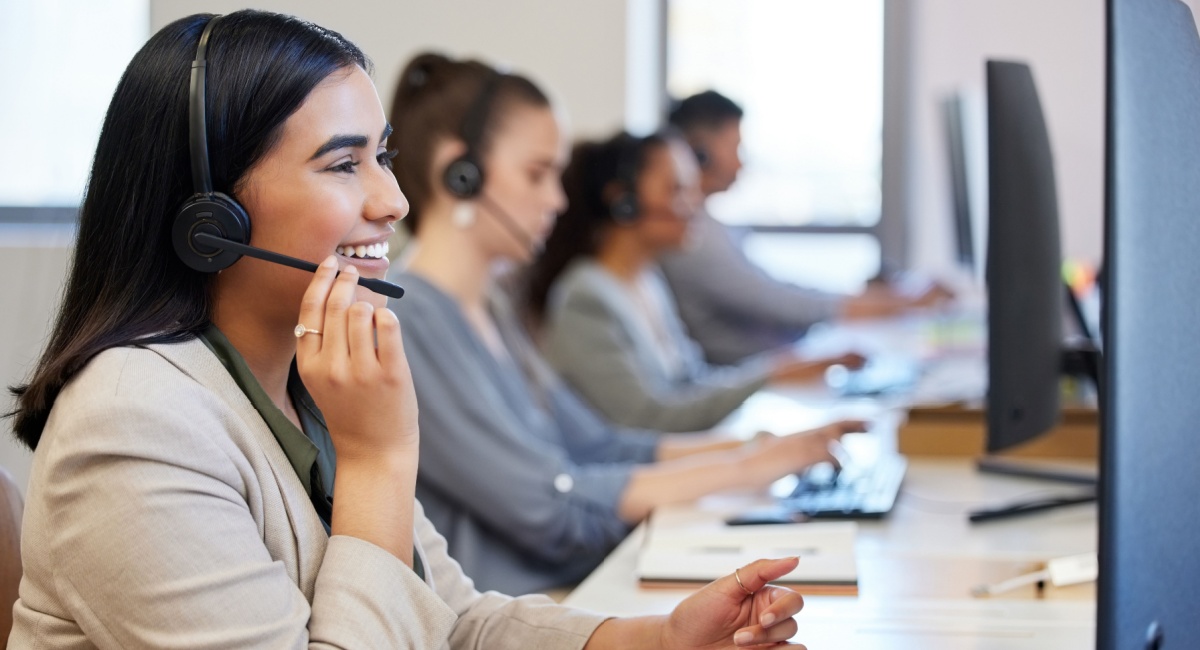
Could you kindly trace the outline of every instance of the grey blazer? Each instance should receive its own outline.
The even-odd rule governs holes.
[[[479,339],[454,300],[419,275],[393,272],[388,278],[406,287],[406,297],[391,304],[400,317],[419,404],[421,443],[417,493],[429,517],[446,536],[450,553],[483,588],[519,594],[556,588],[583,580],[627,534],[630,528],[615,512],[635,464],[654,460],[658,435],[614,427],[603,421],[570,392],[535,353],[502,292],[491,292],[490,309],[511,358],[499,361]]]
[[[781,281],[769,275],[748,258],[735,231],[702,210],[693,219],[690,225],[692,245],[661,257],[661,269],[675,296],[681,317],[691,335],[703,349],[706,358],[712,363],[735,363],[749,356],[793,343],[814,323],[834,318],[843,297]]]
[[[674,375],[659,361],[658,344],[641,324],[636,304],[618,280],[592,260],[580,260],[572,264],[557,281],[548,301],[543,345],[547,360],[598,410],[610,420],[623,425],[665,431],[691,431],[712,428],[766,383],[770,369],[765,359],[753,357],[733,366],[717,366],[706,364],[696,343],[688,337],[667,287],[656,272],[650,277],[659,302],[667,307],[661,317],[682,360],[682,372]]]
[[[23,525],[22,550],[24,569],[9,648],[479,648],[582,647],[602,617],[557,606],[541,596],[514,599],[494,593],[480,594],[446,551],[446,545],[417,506],[415,540],[427,571],[425,583],[400,560],[368,542],[345,536],[328,537],[292,467],[260,416],[216,357],[197,339],[185,343],[111,349],[95,357],[60,393],[35,455]]]

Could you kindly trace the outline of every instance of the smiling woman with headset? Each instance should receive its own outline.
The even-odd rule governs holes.
[[[547,96],[524,76],[500,73],[482,63],[426,54],[414,58],[403,72],[391,113],[399,151],[395,173],[412,200],[412,214],[405,222],[416,234],[408,269],[388,274],[409,291],[398,307],[420,406],[421,454],[417,492],[431,520],[447,537],[450,552],[481,588],[523,593],[559,587],[581,580],[656,505],[690,500],[721,489],[759,486],[828,457],[828,439],[862,427],[858,422],[839,423],[805,435],[766,439],[756,446],[693,435],[691,440],[668,440],[656,433],[613,426],[593,413],[558,379],[528,339],[506,294],[495,285],[496,269],[529,263],[564,202],[559,178],[566,156],[562,129]]]
[[[795,567],[795,559],[756,562],[696,593],[667,617],[613,620],[560,607],[543,598],[513,598],[476,592],[414,499],[419,442],[415,397],[396,318],[378,295],[355,284],[396,295],[399,289],[382,283],[387,237],[409,208],[390,171],[389,130],[362,52],[338,34],[292,17],[242,10],[224,17],[190,16],[162,28],[135,56],[118,85],[103,126],[80,215],[78,242],[58,321],[29,383],[17,389],[14,431],[35,452],[22,536],[23,574],[9,647],[129,647],[548,648],[723,647],[786,638],[795,633],[800,596],[765,583]],[[313,276],[236,253],[307,266],[322,259]]]
[[[660,255],[683,248],[688,238],[690,222],[700,203],[698,169],[694,155],[679,137],[649,141],[621,133],[605,141],[578,145],[563,178],[570,206],[558,220],[544,250],[530,271],[528,292],[529,311],[544,333],[543,348],[547,358],[571,385],[606,417],[621,424],[670,431],[686,431],[713,427],[768,382],[816,380],[831,364],[861,365],[862,359],[856,355],[804,360],[789,349],[726,366],[708,364],[687,333],[656,263]]]

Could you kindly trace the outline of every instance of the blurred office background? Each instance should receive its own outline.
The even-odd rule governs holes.
[[[457,56],[476,56],[527,74],[551,91],[569,116],[572,137],[600,136],[622,127],[643,133],[659,125],[670,95],[681,96],[712,86],[744,104],[744,171],[737,187],[711,205],[719,218],[754,229],[746,244],[772,273],[826,288],[855,291],[883,266],[943,273],[956,270],[949,167],[942,105],[952,93],[965,97],[975,181],[981,176],[983,59],[1008,58],[1027,61],[1035,72],[1055,153],[1065,258],[1097,262],[1102,251],[1105,6],[1092,0],[622,0],[589,3],[548,0],[464,0],[332,3],[316,0],[259,0],[254,7],[291,13],[336,30],[360,45],[374,61],[376,83],[386,111],[401,67],[415,52],[433,48]],[[42,348],[74,243],[73,221],[108,98],[127,62],[151,33],[179,17],[198,12],[227,13],[246,6],[242,2],[189,0],[0,0],[0,297],[0,374],[7,385],[21,381]],[[23,487],[28,479],[29,453],[12,441],[5,423],[0,459]],[[972,201],[978,212],[987,203],[977,181]]]

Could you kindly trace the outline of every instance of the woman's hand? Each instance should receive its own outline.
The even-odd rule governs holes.
[[[359,272],[350,265],[338,276],[336,258],[330,256],[319,267],[302,300],[299,324],[321,333],[304,333],[297,343],[297,367],[305,385],[323,413],[337,455],[331,533],[358,538],[385,549],[407,565],[412,566],[415,489],[419,444],[415,391],[402,344],[398,319],[391,311],[354,300]]]
[[[830,462],[840,465],[840,460],[833,450],[840,448],[839,440],[844,434],[865,431],[869,423],[861,420],[842,420],[816,429],[775,437],[763,437],[758,442],[748,470],[744,474],[749,480],[748,487],[757,488],[763,487],[787,474],[801,471],[821,462]]]
[[[417,404],[409,367],[404,353],[398,319],[390,310],[354,300],[358,271],[354,266],[347,266],[338,276],[336,259],[332,255],[320,265],[303,298],[299,323],[321,334],[306,333],[297,340],[297,367],[306,387],[323,413],[340,462],[386,457],[392,452],[411,454],[418,444]]]
[[[738,569],[737,573],[716,580],[682,601],[669,616],[663,616],[608,619],[595,629],[584,650],[699,649],[721,650],[750,646],[802,646],[786,642],[799,630],[794,617],[803,607],[803,598],[792,590],[766,584],[794,570],[800,560],[793,557],[773,560],[759,560]]]
[[[832,366],[840,365],[853,370],[861,368],[866,362],[866,357],[853,352],[829,356],[805,359],[798,356],[795,352],[789,350],[776,357],[775,366],[770,377],[773,382],[791,383],[809,382],[823,378],[825,371]]]
[[[671,649],[697,648],[716,649],[781,644],[795,635],[799,627],[793,617],[803,608],[803,598],[791,589],[766,584],[794,570],[800,560],[793,557],[775,560],[759,560],[739,569],[737,576],[731,574],[709,584],[679,604],[662,625],[660,647]]]

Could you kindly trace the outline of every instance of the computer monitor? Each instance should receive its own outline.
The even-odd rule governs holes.
[[[988,145],[988,233],[986,278],[988,294],[988,351],[987,452],[999,452],[1041,436],[1057,424],[1060,414],[1060,388],[1064,301],[1058,211],[1053,160],[1049,138],[1032,72],[1027,64],[1008,61],[986,61]]]
[[[1021,445],[1049,432],[1060,419],[1060,380],[1065,370],[1099,379],[1094,351],[1067,352],[1064,345],[1063,320],[1066,310],[1053,157],[1044,117],[1030,66],[1020,62],[988,61],[986,67],[988,146],[988,233],[986,263],[988,299],[988,372],[986,452],[993,454]],[[989,455],[977,462],[980,470],[1087,485],[1084,491],[972,511],[970,521],[986,521],[1095,500],[1095,472],[1049,468]]]
[[[967,137],[965,122],[966,116],[965,97],[960,93],[956,93],[944,99],[942,106],[947,148],[948,169],[950,181],[954,239],[954,250],[956,262],[974,274],[977,267],[974,242],[974,234],[968,166]]]
[[[1107,381],[1101,427],[1101,488],[1097,637],[1099,649],[1200,648],[1200,618],[1195,615],[1200,600],[1200,557],[1193,551],[1200,534],[1200,399],[1196,398],[1200,380],[1200,299],[1196,296],[1200,281],[1200,202],[1200,41],[1192,12],[1179,0],[1108,0],[1108,56],[1104,342]]]

